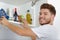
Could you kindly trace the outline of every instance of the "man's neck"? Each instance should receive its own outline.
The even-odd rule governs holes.
[[[53,23],[49,24],[51,23],[47,24],[44,24],[40,26],[47,25],[53,25]]]

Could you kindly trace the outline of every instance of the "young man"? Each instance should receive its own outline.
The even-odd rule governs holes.
[[[56,14],[56,10],[55,10],[54,6],[50,5],[52,4],[45,3],[41,5],[40,11],[39,15],[40,13],[39,18],[39,22],[41,26],[39,27],[33,28],[29,28],[27,21],[24,19],[20,19],[23,21],[23,25],[21,26],[25,27],[23,29],[12,24],[8,22],[6,18],[4,17],[2,17],[0,23],[3,23],[1,24],[5,25],[14,32],[20,35],[25,36],[29,36],[33,39],[31,40],[36,40],[37,36],[38,38],[38,40],[56,40],[56,33],[55,28],[51,25],[53,25],[54,18]]]

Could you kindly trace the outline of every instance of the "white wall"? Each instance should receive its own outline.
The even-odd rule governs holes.
[[[60,40],[60,0],[48,0],[48,3],[53,4],[51,5],[55,6],[56,10],[56,15],[55,19],[54,24],[57,29],[58,33],[58,39]]]

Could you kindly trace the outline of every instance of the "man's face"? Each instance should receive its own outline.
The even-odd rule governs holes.
[[[39,22],[41,25],[48,24],[53,20],[51,20],[52,18],[53,13],[52,15],[51,12],[47,9],[41,9],[40,12],[39,18]]]

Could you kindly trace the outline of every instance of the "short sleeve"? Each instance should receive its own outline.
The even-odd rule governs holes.
[[[31,28],[31,29],[37,36],[39,38],[43,37],[47,37],[47,28],[43,27],[38,27],[36,28]]]

